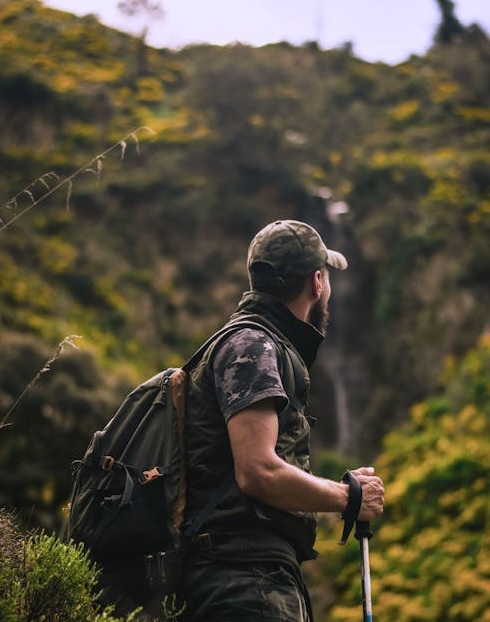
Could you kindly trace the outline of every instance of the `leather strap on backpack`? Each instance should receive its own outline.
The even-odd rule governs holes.
[[[169,380],[171,390],[172,402],[177,412],[178,440],[182,456],[180,463],[180,490],[174,508],[172,519],[172,523],[177,532],[181,534],[184,515],[187,485],[186,484],[186,469],[184,455],[185,439],[184,435],[185,425],[185,408],[186,402],[185,397],[187,378],[187,373],[183,369],[179,369],[172,374]]]

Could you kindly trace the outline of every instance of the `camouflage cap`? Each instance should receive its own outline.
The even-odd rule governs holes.
[[[292,278],[304,276],[328,264],[338,269],[343,270],[349,266],[345,257],[341,253],[328,249],[315,229],[306,223],[293,220],[279,220],[268,225],[256,234],[249,246],[247,265],[250,281],[252,287],[267,287],[282,286]]]

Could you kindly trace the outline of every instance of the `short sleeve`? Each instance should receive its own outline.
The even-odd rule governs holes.
[[[280,353],[275,341],[264,332],[256,329],[244,328],[234,333],[219,346],[215,354],[213,368],[217,399],[225,420],[242,410],[265,398],[275,398],[278,412],[287,404],[288,399],[281,380],[279,360]]]

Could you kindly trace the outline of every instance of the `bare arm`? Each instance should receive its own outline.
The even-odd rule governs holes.
[[[235,476],[239,487],[245,494],[276,508],[293,511],[341,512],[346,508],[349,486],[310,474],[285,462],[274,452],[278,434],[278,419],[272,399],[266,399],[234,415],[228,422],[228,429],[235,466]],[[360,520],[369,520],[381,514],[383,502],[383,487],[380,479],[369,474],[369,469],[359,469],[354,472],[363,486],[363,504],[359,516]]]

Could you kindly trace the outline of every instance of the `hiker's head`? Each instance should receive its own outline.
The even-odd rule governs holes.
[[[271,223],[256,234],[249,247],[247,264],[250,286],[254,290],[270,294],[284,302],[299,317],[309,322],[324,334],[326,329],[328,320],[328,302],[330,295],[330,287],[328,265],[343,270],[347,268],[347,260],[341,253],[328,249],[315,229],[305,223],[293,220],[283,220]]]
[[[348,264],[346,259],[341,253],[328,249],[317,231],[308,224],[293,220],[279,220],[268,225],[256,234],[249,246],[247,263],[250,285],[252,289],[269,293],[287,302],[295,298],[302,290],[308,277],[317,270],[325,270],[328,265],[342,270],[346,269]]]

